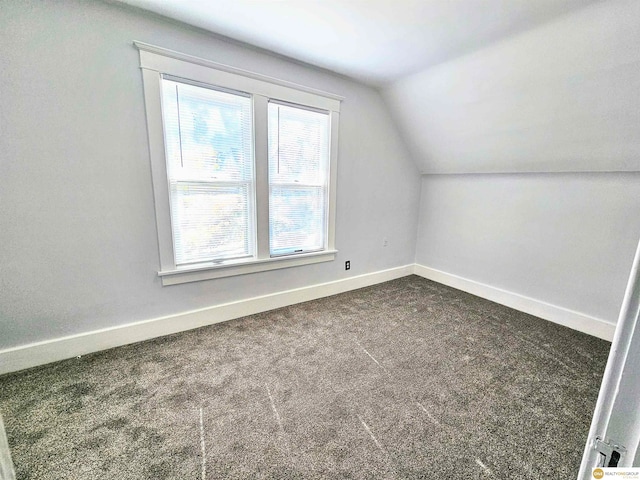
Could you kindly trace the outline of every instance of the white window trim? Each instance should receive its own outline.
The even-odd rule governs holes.
[[[143,82],[154,197],[160,261],[159,275],[163,285],[170,285],[330,261],[334,260],[337,252],[335,245],[337,158],[340,105],[343,97],[281,80],[140,42],[133,42],[139,51]],[[170,213],[170,205],[163,129],[161,79],[164,74],[252,94],[254,101],[254,135],[255,157],[257,248],[256,257],[248,260],[204,263],[196,266],[179,267],[175,265]],[[329,195],[327,249],[318,252],[271,258],[269,254],[268,228],[269,214],[269,198],[267,148],[267,106],[269,98],[329,111],[330,117],[330,138]]]

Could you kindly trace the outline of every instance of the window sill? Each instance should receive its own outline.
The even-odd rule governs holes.
[[[180,268],[173,270],[158,272],[164,286],[227,277],[298,266],[324,262],[333,261],[338,250],[324,250],[326,251],[263,259],[252,259],[252,260],[220,265],[209,264]]]

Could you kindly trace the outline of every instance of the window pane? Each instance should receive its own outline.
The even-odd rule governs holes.
[[[170,198],[175,260],[177,265],[252,255],[254,250],[253,203],[254,188],[253,183],[252,111],[251,99],[245,95],[219,91],[163,78],[163,115],[168,173],[170,186]]]
[[[163,104],[169,164],[171,175],[186,178],[245,181],[251,179],[253,175],[251,99],[244,96],[164,79],[163,84],[164,99]]]
[[[249,220],[249,185],[218,187],[205,184],[191,184],[181,182],[173,185],[172,197],[176,200],[173,207],[174,239],[177,265],[220,258],[236,258],[250,255]]]
[[[296,183],[322,185],[326,184],[326,176],[328,172],[328,150],[329,118],[328,114],[282,105],[275,103],[269,103],[269,174],[271,183]]]
[[[325,249],[327,215],[327,187],[329,172],[329,114],[274,103],[269,103],[268,118],[270,204],[270,255],[279,255]]]
[[[272,255],[278,255],[308,251],[315,251],[324,249],[325,215],[325,189],[321,187],[272,187],[270,194],[270,247]]]

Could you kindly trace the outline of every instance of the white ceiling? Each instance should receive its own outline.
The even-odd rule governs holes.
[[[597,0],[212,0],[120,0],[126,3],[301,61],[346,75],[366,83],[379,86],[393,82],[407,75],[477,49],[500,38],[520,32],[558,16],[592,3]]]

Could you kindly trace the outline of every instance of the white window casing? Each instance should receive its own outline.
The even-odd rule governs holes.
[[[160,275],[163,286],[330,261],[335,259],[336,184],[339,114],[342,97],[332,94],[139,42],[133,42],[139,51],[143,82],[160,260]],[[243,178],[198,177],[198,170],[175,160],[175,149],[165,137],[165,124],[163,118],[163,81],[166,91],[174,88],[197,93],[198,87],[212,88],[210,103],[237,104],[246,109],[240,96],[250,97],[252,126],[251,147],[251,167]],[[237,204],[242,204],[242,215],[247,215],[246,224],[250,225],[247,239],[243,235],[238,251],[210,248],[220,258],[206,259],[207,250],[184,249],[184,243],[175,238],[181,227],[173,222],[189,225],[194,222],[176,211],[181,200],[191,195],[201,199],[198,204],[206,204],[206,196],[233,190],[236,194],[241,190],[247,193],[233,197]],[[328,136],[325,150],[316,155],[328,162],[325,179],[315,171],[301,173],[298,178],[284,176],[279,187],[276,179],[269,177],[269,141],[274,149],[274,137],[269,138],[269,105],[281,107],[300,121],[288,127],[295,141],[296,126],[311,135]],[[292,247],[272,250],[274,240],[270,236],[270,227],[283,224],[282,215],[286,216],[287,208],[276,217],[278,206],[274,207],[270,221],[270,200],[277,203],[272,194],[274,186],[282,191],[297,192],[317,197],[316,201],[306,199],[308,204],[326,198],[326,210],[306,223],[323,226],[322,235],[309,238],[300,235],[292,225],[288,237],[282,233],[276,245],[289,242]],[[302,223],[305,199],[297,210],[292,206],[292,219]],[[329,123],[324,134],[323,118]],[[171,170],[171,161],[179,167]],[[171,91],[164,101],[171,99]]]

